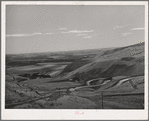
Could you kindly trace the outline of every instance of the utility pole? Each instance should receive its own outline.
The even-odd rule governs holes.
[[[103,105],[103,92],[101,92],[102,104],[102,110],[104,108]]]

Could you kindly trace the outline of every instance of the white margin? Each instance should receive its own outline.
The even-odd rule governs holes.
[[[74,1],[70,2],[62,1],[55,2],[49,1],[43,1],[45,2],[39,1],[31,1],[33,2],[23,1],[11,1],[3,2],[2,0],[1,9],[1,37],[2,42],[1,47],[2,52],[1,55],[1,114],[2,120],[37,120],[35,119],[42,120],[106,120],[144,120],[148,119],[148,2],[146,1],[132,1],[134,2],[127,1],[121,2],[123,1],[102,1],[98,2],[92,1],[94,2],[78,1]],[[48,5],[46,4],[53,5],[145,5],[145,109],[143,110],[78,110],[84,112],[84,115],[75,115],[75,111],[78,109],[74,110],[57,110],[44,109],[40,110],[36,109],[5,109],[5,105],[4,107],[5,101],[5,16],[5,11],[6,5]]]

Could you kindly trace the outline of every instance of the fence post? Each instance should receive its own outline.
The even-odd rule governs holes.
[[[101,93],[102,99],[102,109],[104,109],[103,102],[103,92]]]
[[[59,97],[60,95],[60,87],[59,89]]]

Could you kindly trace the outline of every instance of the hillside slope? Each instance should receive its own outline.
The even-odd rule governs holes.
[[[104,54],[97,56],[94,58],[94,61],[101,61],[113,59],[119,59],[123,57],[139,57],[144,56],[144,43],[140,43],[138,44],[137,44],[125,47],[118,48],[110,50],[105,51]]]
[[[123,76],[131,76],[140,75],[144,75],[144,43],[140,43],[142,44],[131,45],[133,46],[124,47],[116,49],[110,50],[105,51],[103,55],[99,56],[97,56],[94,58],[93,58],[92,62],[91,62],[80,67],[68,73],[63,77],[68,78],[70,78],[77,77],[81,79],[86,81],[93,78],[104,77]],[[66,68],[68,68],[67,66]]]

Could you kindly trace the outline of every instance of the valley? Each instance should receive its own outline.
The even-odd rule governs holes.
[[[137,44],[124,47],[99,49],[87,50],[69,51],[63,52],[39,53],[22,54],[14,55],[6,55],[6,63],[5,98],[5,108],[10,109],[144,109],[144,85],[145,81],[144,76],[144,43]]]

